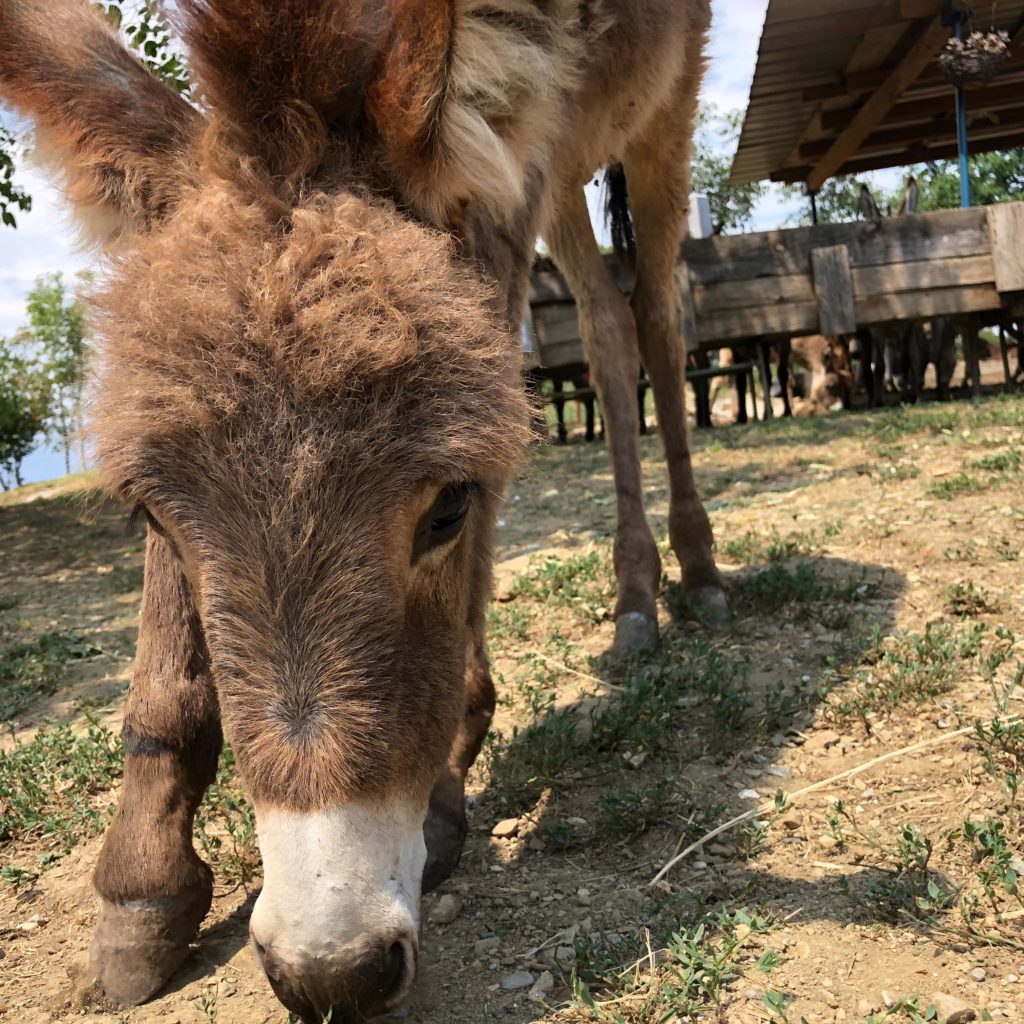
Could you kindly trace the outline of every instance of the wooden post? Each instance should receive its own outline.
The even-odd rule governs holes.
[[[836,336],[855,333],[857,326],[854,301],[854,289],[847,246],[835,245],[813,249],[811,255],[814,289],[818,305],[819,319],[819,333],[826,336]]]
[[[1004,326],[1000,324],[998,330],[1001,356],[1004,370],[1004,390],[1008,393],[1013,392],[1013,385],[1009,362],[1008,347],[1006,339]]]
[[[763,395],[763,420],[767,421],[773,419],[773,413],[770,390],[771,386],[771,376],[769,354],[769,343],[760,338],[755,344],[759,348],[760,356],[759,362]]]

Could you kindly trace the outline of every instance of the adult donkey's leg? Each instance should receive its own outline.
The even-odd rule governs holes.
[[[730,614],[712,552],[713,540],[710,523],[694,484],[686,420],[684,379],[685,353],[681,330],[674,270],[688,206],[691,139],[702,60],[703,33],[697,32],[687,39],[687,71],[671,103],[653,119],[642,139],[631,145],[624,162],[637,241],[636,277],[631,300],[636,319],[641,358],[652,381],[660,431],[666,454],[670,484],[669,537],[683,570],[683,580],[691,602],[711,621],[725,621]]]
[[[145,581],[136,665],[126,704],[123,729],[126,760],[123,785],[115,817],[106,835],[93,880],[99,895],[99,916],[90,954],[94,971],[107,996],[119,1003],[137,1004],[156,994],[183,961],[212,899],[212,873],[196,854],[192,842],[193,816],[206,788],[213,779],[222,740],[215,693],[211,683],[204,641],[189,587],[168,541],[151,532],[148,540]]]
[[[660,577],[660,557],[644,512],[638,439],[639,423],[636,389],[640,368],[635,322],[628,304],[608,272],[593,234],[583,189],[572,188],[560,194],[548,241],[557,264],[569,284],[577,304],[582,339],[605,424],[617,495],[617,524],[614,545],[614,561],[618,584],[615,649],[621,655],[656,645],[658,636],[656,598]],[[657,380],[653,383],[657,402]]]

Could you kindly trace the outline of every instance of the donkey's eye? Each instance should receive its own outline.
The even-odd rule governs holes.
[[[416,531],[413,554],[414,560],[428,551],[454,540],[461,531],[466,521],[471,504],[472,494],[470,484],[461,483],[447,486],[439,495],[432,506],[420,521]]]

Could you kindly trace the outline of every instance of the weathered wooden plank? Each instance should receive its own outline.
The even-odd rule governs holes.
[[[809,274],[803,274],[722,282],[695,286],[693,292],[697,312],[699,316],[722,310],[777,304],[796,301],[813,301],[814,293]]]
[[[900,320],[926,318],[931,316],[984,311],[998,309],[1000,304],[999,294],[994,286],[981,286],[939,289],[872,296],[855,302],[857,322],[862,325]]]
[[[837,335],[854,333],[857,327],[854,305],[853,283],[846,245],[819,247],[811,252],[812,273],[819,314],[819,332],[825,335]]]
[[[855,297],[860,298],[876,295],[917,290],[993,283],[995,279],[995,270],[991,256],[955,257],[943,260],[927,260],[868,267],[854,268],[852,272]]]
[[[903,217],[887,218],[881,221],[823,225],[734,236],[715,236],[704,239],[689,239],[683,243],[682,254],[689,265],[692,286],[765,277],[808,274],[811,250],[822,246],[847,245],[851,269],[910,261],[975,256],[989,253],[991,244],[985,212],[977,208]]]
[[[750,308],[735,310],[725,310],[706,317],[698,317],[698,330],[702,348],[715,347],[727,342],[744,340],[761,335],[786,336],[818,333],[819,314],[816,302],[800,302],[755,310]]]
[[[991,236],[995,270],[995,284],[1000,293],[1024,290],[1024,203],[990,205],[986,209]]]
[[[679,295],[681,312],[681,329],[685,352],[697,352],[700,347],[700,335],[698,329],[694,299],[692,291],[688,267],[685,262],[680,262],[675,269],[675,279]]]

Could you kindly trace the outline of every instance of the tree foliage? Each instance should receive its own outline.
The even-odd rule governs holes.
[[[969,158],[969,176],[972,205],[987,205],[1019,199],[1024,192],[1024,149],[1017,149],[976,154]],[[957,208],[960,204],[960,184],[958,161],[946,160],[927,163],[913,169],[920,188],[919,211]]]
[[[0,338],[0,486],[5,490],[22,484],[21,468],[24,458],[33,450],[37,437],[43,432],[46,414],[46,399],[44,382],[30,361],[17,353],[4,339]]]
[[[190,82],[186,63],[175,39],[170,31],[161,0],[103,0],[95,5],[120,32],[150,71],[181,95],[189,97]],[[31,207],[31,197],[15,180],[18,141],[10,130],[0,122],[0,224],[12,228],[16,227],[15,211],[28,211]]]
[[[712,222],[718,232],[740,231],[748,227],[752,219],[754,206],[767,190],[767,186],[761,182],[738,185],[726,184],[742,123],[742,112],[737,110],[723,111],[712,103],[702,103],[698,111],[691,163],[691,192],[707,196],[710,205]]]
[[[64,453],[66,471],[70,472],[72,442],[81,425],[80,420],[86,361],[85,314],[83,304],[65,284],[60,272],[40,277],[29,294],[27,306],[29,324],[17,334],[15,341],[20,356],[34,368],[42,384],[40,389],[45,397],[41,410],[43,414],[43,427],[50,438],[58,442]],[[86,280],[88,275],[80,275],[80,280]]]

